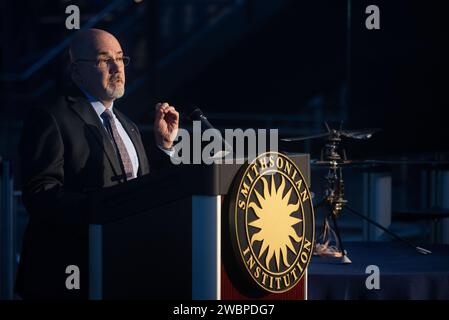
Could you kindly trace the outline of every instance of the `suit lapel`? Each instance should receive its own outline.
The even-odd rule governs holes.
[[[145,150],[141,142],[140,135],[129,120],[118,110],[114,106],[114,112],[116,116],[124,128],[131,140],[135,148],[138,157],[139,165],[138,175],[148,174],[148,163]]]
[[[88,128],[99,144],[103,149],[110,163],[115,176],[121,178],[117,180],[122,181],[122,170],[115,150],[111,140],[105,129],[93,108],[85,98],[80,96],[73,97],[69,95],[68,100],[73,102],[69,105],[87,125]]]

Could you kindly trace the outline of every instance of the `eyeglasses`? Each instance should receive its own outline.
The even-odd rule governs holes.
[[[103,69],[107,68],[111,66],[113,62],[115,62],[120,65],[127,66],[128,66],[130,61],[130,57],[128,56],[124,56],[113,59],[114,58],[102,59],[79,59],[74,62],[95,62],[95,66],[101,69]]]

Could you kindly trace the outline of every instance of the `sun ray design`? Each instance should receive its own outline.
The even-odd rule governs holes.
[[[270,262],[274,255],[276,266],[279,272],[282,255],[283,264],[287,267],[291,266],[287,259],[288,249],[296,254],[295,248],[292,242],[292,238],[296,243],[302,242],[302,236],[298,236],[293,226],[303,221],[301,218],[290,216],[300,208],[300,199],[294,204],[289,204],[290,199],[293,187],[291,187],[284,196],[284,190],[286,185],[284,177],[281,175],[281,184],[276,191],[276,185],[272,174],[271,179],[271,189],[265,176],[260,178],[263,183],[263,196],[256,190],[254,190],[259,205],[254,201],[250,202],[248,208],[252,208],[258,219],[251,222],[247,225],[260,229],[251,238],[251,247],[255,241],[262,241],[258,257],[260,258],[268,250],[265,260],[265,264],[268,270],[270,270]]]

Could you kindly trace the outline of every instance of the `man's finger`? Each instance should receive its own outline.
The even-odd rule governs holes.
[[[170,113],[174,114],[179,115],[179,114],[173,106],[168,106],[170,107],[166,109],[165,113]]]
[[[165,102],[163,103],[157,103],[155,107],[156,112],[157,111],[162,109],[163,110],[167,109],[169,106],[169,104]]]
[[[162,118],[164,118],[164,113],[165,115],[163,108],[162,109],[162,104],[157,104],[156,106],[155,117],[155,121],[156,123],[161,121]]]

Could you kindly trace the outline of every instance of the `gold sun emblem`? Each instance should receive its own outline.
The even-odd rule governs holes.
[[[286,185],[284,177],[281,175],[281,185],[277,188],[272,174],[271,179],[271,192],[269,189],[268,182],[265,177],[261,177],[263,184],[263,196],[254,189],[259,205],[254,201],[249,203],[248,208],[252,208],[257,218],[257,219],[247,224],[260,230],[253,234],[250,241],[252,248],[255,241],[262,241],[258,255],[259,259],[263,256],[264,252],[268,251],[266,255],[265,262],[267,270],[270,270],[270,262],[274,255],[277,271],[280,271],[281,256],[284,265],[288,268],[290,264],[288,260],[288,249],[292,251],[296,256],[297,253],[293,241],[299,243],[303,240],[302,236],[298,236],[294,226],[304,220],[291,215],[300,208],[300,200],[297,196],[297,202],[292,204],[290,202],[293,186],[284,194],[284,190]]]

